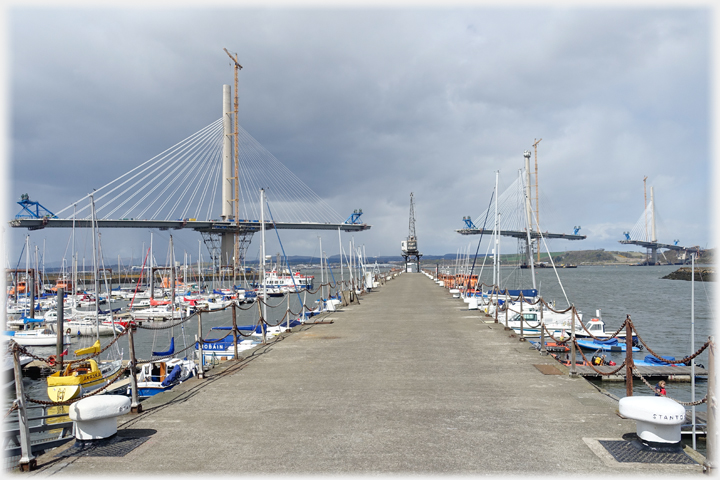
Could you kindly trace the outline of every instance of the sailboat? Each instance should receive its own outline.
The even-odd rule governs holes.
[[[142,364],[140,371],[136,374],[138,394],[139,398],[145,398],[170,389],[176,385],[194,376],[197,372],[197,367],[194,361],[186,357],[182,359],[173,357],[175,353],[174,329],[171,329],[169,348],[165,351],[152,351],[152,356],[161,358]],[[175,268],[173,242],[172,236],[170,236],[171,267],[170,290],[171,296],[170,305],[175,305]],[[170,308],[170,321],[174,321],[175,308]]]
[[[113,380],[122,373],[122,359],[99,363],[93,358],[71,362],[61,371],[56,372],[47,377],[47,394],[51,401],[60,402],[78,397],[103,386]],[[101,350],[100,342],[97,340],[92,346],[82,349],[75,350],[74,355],[78,356],[96,353]]]
[[[114,358],[99,363],[95,358],[80,359],[72,361],[62,370],[54,373],[47,377],[47,393],[50,400],[58,402],[69,400],[75,398],[102,387],[113,381],[123,373],[122,362],[122,354],[116,342],[110,355]],[[95,311],[96,341],[91,346],[75,350],[73,354],[77,357],[101,353],[102,349],[99,338],[99,304],[96,297]],[[96,243],[97,228],[93,195],[90,194],[93,228],[93,258],[95,278],[95,292],[99,294],[98,263],[98,255],[99,247]]]

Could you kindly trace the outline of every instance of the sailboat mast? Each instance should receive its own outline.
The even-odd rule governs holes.
[[[340,289],[344,288],[344,281],[343,269],[342,252],[342,244],[340,227],[338,227],[339,249],[340,268],[341,278],[341,285],[343,285]]]
[[[94,197],[92,193],[90,196],[92,216],[91,217],[92,228],[93,236],[92,234],[93,258],[94,281],[95,299],[95,312],[96,334],[96,340],[99,340],[99,292],[98,265],[97,253],[96,234],[96,223],[95,212]]]
[[[262,274],[263,296],[263,318],[267,319],[267,288],[265,275],[265,261],[266,257],[265,242],[265,233],[264,210],[265,199],[264,198],[264,189],[260,188],[260,197],[261,203],[260,207],[261,215],[261,235],[262,245],[261,268]],[[263,336],[263,344],[266,340],[265,333],[265,326],[261,325]]]
[[[498,204],[497,196],[498,192],[498,187],[499,171],[496,171],[495,190],[495,216],[494,233],[495,247],[493,250],[494,257],[493,268],[493,285],[498,286],[499,284],[499,262],[498,264],[499,256],[499,227]]]

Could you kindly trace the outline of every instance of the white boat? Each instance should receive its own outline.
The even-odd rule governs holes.
[[[575,336],[579,339],[582,338],[592,338],[590,334],[596,338],[601,339],[610,339],[614,332],[606,332],[604,322],[599,318],[593,318],[585,325],[585,329],[576,330]],[[617,333],[616,337],[622,339],[626,338],[626,331],[624,328],[619,332]]]
[[[164,320],[169,319],[173,316],[173,312],[168,304],[167,305],[159,306],[147,308],[146,309],[134,310],[130,312],[131,315],[134,320]],[[180,316],[180,312],[175,312],[176,316]]]
[[[217,342],[212,342],[213,338],[208,342],[203,342],[203,365],[214,364],[220,361],[230,360],[234,358],[234,348],[232,336],[228,336]],[[237,351],[240,352],[253,348],[261,343],[255,340],[248,339],[237,342]],[[199,355],[198,346],[196,341],[196,355]]]
[[[544,308],[542,313],[543,317],[542,322],[547,330],[554,336],[563,336],[568,337],[572,329],[572,312],[558,313],[545,309]],[[540,311],[538,306],[523,306],[522,321],[522,331],[524,336],[541,336],[541,331]],[[519,334],[521,330],[521,314],[517,313],[508,318],[507,326],[511,328]],[[575,331],[576,333],[582,330],[582,314],[578,312],[579,319],[575,318]],[[505,324],[504,317],[498,316],[498,322]]]
[[[12,339],[21,346],[57,346],[58,334],[49,328],[43,328],[34,330],[12,331],[6,332],[4,340]],[[64,344],[71,344],[71,339],[70,335],[64,334],[63,339]]]
[[[145,398],[170,389],[177,385],[194,376],[197,372],[197,366],[193,360],[174,358],[166,358],[142,364],[140,371],[136,374],[137,381],[138,397]],[[128,394],[131,394],[130,387],[128,387]]]
[[[71,335],[86,336],[94,336],[98,335],[102,336],[109,335],[113,335],[113,332],[119,334],[123,332],[124,328],[116,321],[114,327],[110,320],[101,320],[97,327],[95,320],[87,319],[72,319],[64,322],[63,326]]]

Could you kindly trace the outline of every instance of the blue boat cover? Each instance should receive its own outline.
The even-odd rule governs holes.
[[[675,361],[675,357],[669,356],[661,357],[659,358],[652,355],[647,355],[644,359],[646,362],[657,365],[671,365],[667,362],[660,359]]]
[[[604,345],[616,345],[619,343],[617,339],[618,338],[612,338],[607,340],[603,340],[595,339],[594,341],[599,344]]]
[[[23,316],[22,319],[24,324],[33,323],[40,323],[44,322],[44,319],[36,319],[29,317],[27,317]]]
[[[174,353],[174,337],[171,337],[171,340],[169,350],[162,352],[154,352],[153,350],[152,355],[155,356],[165,356],[170,355]]]
[[[173,369],[170,374],[166,376],[166,377],[161,384],[161,386],[166,387],[176,382],[180,375],[182,370],[180,365],[175,365]]]

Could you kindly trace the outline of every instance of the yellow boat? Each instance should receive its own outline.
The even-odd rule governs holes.
[[[68,364],[63,371],[56,372],[47,377],[47,393],[50,401],[61,402],[75,398],[105,385],[122,373],[122,360],[103,362],[99,366],[95,359],[87,359]],[[75,351],[76,355],[100,352],[100,344],[97,340],[93,346]]]

